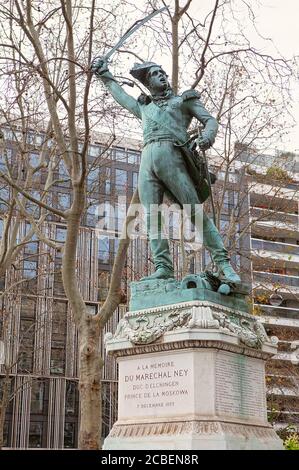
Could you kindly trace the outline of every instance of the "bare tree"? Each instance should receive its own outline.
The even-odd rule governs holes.
[[[40,222],[30,218],[24,201],[20,200],[19,196],[41,208],[43,218],[50,212],[66,223],[67,235],[63,248],[62,267],[62,275],[65,292],[70,303],[79,335],[79,348],[80,374],[79,379],[81,415],[79,447],[89,449],[100,447],[101,429],[101,382],[100,333],[107,319],[111,316],[121,299],[120,279],[128,241],[125,239],[121,241],[106,301],[98,315],[92,316],[87,309],[79,288],[76,273],[76,253],[80,223],[86,204],[87,155],[91,129],[88,112],[91,77],[89,66],[91,61],[94,29],[99,27],[110,13],[101,9],[102,16],[95,19],[96,6],[94,1],[85,9],[83,2],[72,2],[68,0],[54,3],[45,9],[29,1],[7,2],[3,5],[2,19],[6,20],[9,29],[2,29],[3,42],[2,47],[3,52],[2,60],[10,60],[9,73],[16,74],[17,78],[13,93],[17,94],[17,99],[12,98],[13,106],[11,111],[22,112],[22,107],[31,112],[30,105],[26,106],[27,95],[39,89],[40,105],[40,115],[49,114],[48,131],[55,143],[57,153],[63,160],[72,188],[72,204],[69,209],[61,211],[45,201],[50,189],[47,183],[40,200],[30,194],[32,182],[32,173],[37,172],[37,167],[28,172],[28,181],[23,182],[21,177],[16,179],[8,172],[1,172],[1,178],[14,192],[16,201],[13,206],[17,204],[22,216],[30,219],[35,233],[47,243],[54,243],[39,231]],[[75,30],[75,24],[82,26],[81,13],[88,22],[88,26],[78,39]],[[51,171],[51,157],[46,158],[41,154],[42,163]],[[13,258],[9,258],[10,252],[5,246],[6,268]],[[23,136],[25,121],[20,113],[15,124],[21,121]],[[13,128],[11,117],[6,109],[6,122]],[[27,156],[24,144],[20,151],[20,158]],[[27,161],[26,169],[31,168]],[[12,242],[12,251],[16,249]],[[25,122],[28,124],[28,113]]]
[[[83,1],[55,0],[45,6],[27,0],[5,1],[2,6],[1,18],[2,22],[0,60],[3,66],[1,80],[7,93],[2,108],[4,119],[14,133],[19,126],[20,138],[19,161],[25,163],[26,175],[24,180],[20,164],[14,174],[7,159],[7,171],[1,171],[1,180],[10,187],[13,195],[8,210],[7,224],[11,227],[11,242],[8,246],[8,229],[5,228],[2,247],[4,270],[14,260],[20,246],[28,241],[34,232],[45,243],[58,244],[41,232],[40,226],[48,214],[53,214],[67,225],[67,236],[62,248],[62,275],[65,292],[70,303],[79,333],[80,388],[80,425],[79,448],[95,449],[100,447],[101,398],[101,370],[103,362],[100,356],[100,337],[102,329],[122,299],[121,276],[129,243],[126,227],[136,214],[129,210],[113,268],[108,294],[98,314],[92,317],[88,311],[78,285],[76,270],[79,227],[86,207],[86,179],[88,171],[88,150],[92,128],[105,122],[113,132],[118,110],[101,91],[100,99],[91,92],[91,73],[89,67],[96,43],[97,53],[110,46],[116,34],[114,13],[99,6],[92,0],[87,6]],[[260,67],[272,82],[274,70],[278,76],[275,86],[278,91],[281,81],[287,80],[291,72],[289,62],[258,53],[248,43],[244,37],[230,37],[226,22],[234,18],[233,1],[215,2],[213,9],[200,22],[190,14],[192,2],[188,0],[182,5],[177,0],[169,7],[167,19],[157,22],[145,28],[145,40],[139,43],[148,47],[148,60],[165,47],[171,51],[173,88],[176,92],[183,83],[181,71],[188,64],[194,87],[206,88],[206,95],[212,104],[211,111],[217,110],[226,150],[221,155],[227,176],[233,158],[233,140],[236,136],[235,122],[240,114],[250,109],[244,141],[251,144],[263,128],[263,123],[254,126],[264,103],[257,101],[257,94],[248,93],[248,86],[254,69],[257,77]],[[48,197],[54,184],[53,172],[58,163],[56,154],[65,167],[67,179],[71,184],[72,203],[70,208],[63,210],[54,207]],[[36,130],[41,122],[46,136],[39,163],[35,166],[29,165],[26,138],[32,120]],[[47,181],[39,199],[32,195],[33,176],[42,168],[48,169]],[[28,239],[17,241],[13,224],[18,223],[18,216],[30,221],[32,233]],[[27,204],[33,204],[40,208],[40,218],[32,217]],[[130,5],[128,1],[124,4],[110,3],[119,13]],[[134,38],[116,57],[124,57],[136,39]],[[237,68],[247,79],[243,84],[238,83]],[[224,71],[224,87],[214,69]],[[117,21],[122,30],[127,20],[125,16]],[[220,195],[218,209],[222,208],[224,197]],[[238,216],[237,210],[231,221],[232,228]],[[144,9],[153,6],[158,7],[157,2],[150,2]],[[220,84],[221,90],[216,97],[214,91]],[[48,139],[55,143],[49,152]],[[136,192],[132,200],[133,204],[139,200]],[[132,55],[143,56],[137,48]],[[171,33],[167,30],[166,21],[170,21]],[[144,14],[143,5],[137,15]],[[241,96],[235,93],[239,86]],[[252,102],[260,107],[251,108]],[[17,222],[12,222],[14,212]],[[151,49],[154,40],[156,47]]]

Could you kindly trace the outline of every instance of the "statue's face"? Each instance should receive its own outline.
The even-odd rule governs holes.
[[[157,66],[154,66],[149,69],[147,76],[147,88],[153,93],[157,93],[165,90],[170,86],[168,81],[168,77],[167,75],[161,67]]]

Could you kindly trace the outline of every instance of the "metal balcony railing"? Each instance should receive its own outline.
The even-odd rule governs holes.
[[[279,242],[269,241],[258,239],[252,238],[251,243],[252,241],[252,249],[264,250],[277,252],[282,253],[288,255],[299,255],[299,245],[296,245]]]
[[[287,224],[298,224],[299,215],[297,214],[285,212],[282,211],[265,208],[251,206],[251,216],[253,219],[258,218],[258,221],[262,222],[263,221],[278,221],[283,222]]]
[[[299,287],[299,276],[295,276],[278,274],[269,272],[257,271],[253,271],[253,279],[255,283],[260,282],[261,284],[266,283],[270,283],[283,285],[290,286]]]
[[[299,302],[298,304],[298,308],[294,308],[281,306],[276,306],[261,304],[254,304],[256,308],[261,309],[264,314],[268,316],[279,317],[293,318],[298,319],[299,317]]]

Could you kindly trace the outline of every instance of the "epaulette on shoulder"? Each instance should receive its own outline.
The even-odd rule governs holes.
[[[197,90],[191,89],[183,92],[181,96],[185,102],[185,100],[194,99],[200,99],[200,94]]]
[[[142,105],[146,105],[150,103],[151,101],[151,100],[150,96],[147,95],[143,93],[138,97],[137,101]]]

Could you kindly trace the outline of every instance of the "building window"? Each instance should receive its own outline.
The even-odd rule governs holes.
[[[220,230],[221,234],[226,234],[228,231],[230,223],[228,220],[225,220],[221,219],[220,222]]]
[[[132,175],[132,187],[134,191],[137,188],[138,184],[138,172],[133,172]]]
[[[110,248],[109,238],[102,235],[98,241],[98,257],[100,262],[103,263],[109,263],[110,257]]]
[[[75,439],[76,423],[74,422],[65,422],[64,429],[64,448],[74,448],[75,446]]]
[[[35,233],[33,233],[31,237],[31,241],[27,243],[26,244],[24,250],[26,254],[36,254],[38,251],[38,241],[37,237]],[[30,223],[26,222],[25,231],[25,235],[27,236],[30,231],[31,231],[32,227]]]
[[[210,266],[211,269],[211,264],[212,262],[210,254],[208,251],[209,250],[204,249],[203,252],[203,257],[204,257],[203,261],[204,267]]]
[[[28,447],[31,448],[41,448],[42,446],[43,427],[44,423],[42,422],[36,422],[32,421],[34,422],[30,422],[29,435],[29,440]]]
[[[50,370],[51,374],[59,375],[63,375],[64,374],[65,366],[65,354],[64,345],[62,344],[58,344],[58,342],[53,342],[54,347],[53,347],[51,351],[51,355]]]
[[[58,164],[58,170],[59,178],[64,179],[68,177],[68,173],[63,159],[61,159]]]
[[[31,261],[25,260],[23,263],[23,274],[24,278],[29,279],[31,279],[36,278],[37,274],[37,261]]]
[[[126,217],[127,209],[125,205],[126,204],[116,204],[115,211],[115,231],[117,232],[121,232]]]
[[[12,163],[12,160],[13,152],[11,148],[7,148],[6,150],[6,154],[8,162],[11,163]]]
[[[58,208],[61,210],[66,210],[70,208],[71,204],[71,198],[69,193],[64,193],[58,192],[57,195]]]
[[[0,154],[0,171],[4,173],[6,172],[6,165],[2,154]]]
[[[67,381],[66,384],[65,408],[65,410],[66,417],[72,417],[76,415],[78,406],[78,397],[77,382],[73,381]]]
[[[59,245],[64,243],[66,239],[67,231],[65,227],[57,226],[56,227],[55,238],[56,242],[59,242]],[[60,250],[56,250],[56,257],[61,258],[62,256],[62,251]]]
[[[98,202],[97,200],[88,198],[87,201],[88,207],[87,205],[86,218],[86,224],[89,226],[93,227],[95,226],[98,219],[97,218],[97,208]]]
[[[2,131],[4,135],[6,140],[14,140],[14,134],[12,130],[7,128],[2,128]]]
[[[55,179],[59,181],[55,181],[55,184],[60,187],[65,187],[69,188],[70,186],[70,177],[67,168],[63,159],[61,158],[58,162],[57,168],[56,170]]]
[[[19,348],[18,364],[18,368],[19,372],[27,373],[31,373],[33,369],[33,357],[34,349],[35,327],[35,319],[27,319],[21,318],[20,325]]]
[[[57,226],[56,227],[56,237],[55,235],[56,241],[57,241],[62,243],[66,241],[66,239],[67,231],[65,227]]]
[[[21,319],[26,318],[35,318],[36,302],[33,298],[23,297],[22,296],[21,307],[21,311],[20,315]]]
[[[122,162],[126,162],[126,152],[124,148],[119,147],[115,147],[115,159],[118,161]]]
[[[13,163],[13,152],[11,148],[6,148],[4,156],[1,159],[3,158],[3,167],[1,164],[1,171],[4,171],[2,172],[7,173],[8,169],[11,171],[15,170],[14,169]]]
[[[10,193],[8,188],[4,187],[3,187],[1,188],[0,189],[0,211],[5,212],[6,212],[8,207],[9,201],[9,197]]]
[[[32,215],[36,217],[38,217],[40,213],[40,207],[38,206],[39,205],[28,200],[27,203],[27,211]],[[31,196],[35,198],[36,200],[40,200],[40,193],[37,191],[31,191]]]
[[[33,380],[32,384],[31,393],[31,414],[42,414],[44,411],[45,386],[45,384],[43,380]]]
[[[5,173],[7,172],[7,161],[10,166],[12,162],[12,149],[10,148],[6,148],[3,153],[2,151],[0,154],[0,170]]]
[[[86,304],[86,310],[88,314],[93,316],[97,314],[97,305],[91,304]]]
[[[115,190],[118,191],[125,191],[127,188],[127,170],[115,169]]]
[[[62,269],[61,261],[57,255],[55,260],[54,275],[54,287],[53,285],[54,292],[56,296],[65,296],[65,294],[62,279],[62,273],[61,269]]]
[[[78,383],[75,381],[71,381],[67,380],[66,383],[65,406],[64,445],[65,448],[72,448],[77,447],[78,427],[78,408],[79,402],[78,387]]]
[[[89,190],[90,190],[92,186],[94,190],[98,190],[99,182],[99,168],[97,167],[92,166],[87,176],[87,185]]]
[[[99,146],[93,145],[89,145],[88,150],[88,154],[92,157],[98,157],[100,155],[101,149]]]
[[[67,323],[67,303],[63,301],[54,301],[52,321],[51,353],[51,357],[50,366],[52,374],[63,374],[65,370],[65,349],[66,345]]]
[[[32,237],[32,241],[31,241],[27,243],[26,244],[24,249],[26,254],[34,254],[38,253],[38,247],[39,243],[37,239],[36,241],[36,235],[33,235]]]
[[[37,274],[37,261],[33,261],[25,260],[23,263],[23,274],[24,278],[29,279],[31,279],[36,278]]]
[[[103,194],[109,195],[111,191],[111,168],[105,166],[101,169],[100,178],[100,192]]]
[[[224,192],[223,205],[223,209],[229,211],[231,211],[234,207],[234,192],[229,190],[227,190]]]
[[[128,151],[128,163],[136,165],[138,165],[140,160],[140,154],[136,152],[132,151]]]
[[[47,138],[47,146],[48,148],[52,148],[54,145],[54,140],[48,137]]]
[[[45,137],[44,135],[40,135],[36,134],[35,144],[39,146],[43,145],[44,141],[45,141]]]
[[[10,423],[9,421],[5,421],[3,431],[3,447],[8,447],[10,446],[9,437],[9,433]]]
[[[31,145],[35,145],[36,141],[37,134],[34,132],[32,132],[28,131],[26,137],[26,142]]]
[[[29,164],[34,168],[35,168],[39,165],[40,161],[40,157],[39,154],[35,153],[30,153],[29,156]]]

